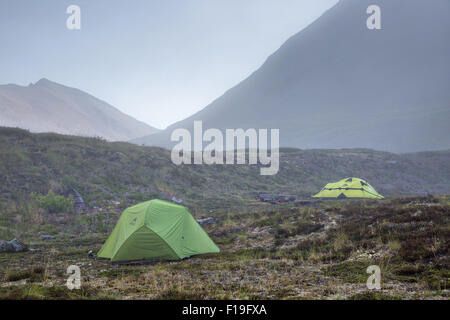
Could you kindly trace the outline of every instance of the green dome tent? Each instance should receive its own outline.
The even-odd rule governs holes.
[[[155,199],[135,205],[124,210],[119,219],[113,231],[97,255],[102,258],[108,258],[112,261],[124,261],[145,259],[172,260],[182,259],[194,255],[199,254],[221,252],[218,248],[188,211],[186,207],[169,202]]]
[[[312,197],[319,198],[333,198],[337,199],[354,198],[362,198],[379,199],[383,199],[384,197],[378,193],[373,187],[364,180],[357,178],[347,178],[334,183],[328,183],[320,192]]]

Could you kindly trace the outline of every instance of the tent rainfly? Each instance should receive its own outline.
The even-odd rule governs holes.
[[[201,227],[185,207],[174,203],[156,199],[147,201],[125,209],[121,215],[113,231],[97,255],[102,258],[108,258],[112,261],[128,261],[146,259],[169,260],[177,260],[199,254],[220,252],[220,250]]]
[[[383,199],[384,197],[378,193],[373,187],[364,180],[357,178],[351,177],[353,178],[347,178],[334,183],[329,183],[318,193],[312,197],[319,198],[339,199],[352,198],[360,198],[379,199]]]

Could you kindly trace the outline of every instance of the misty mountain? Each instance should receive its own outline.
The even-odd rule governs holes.
[[[85,136],[98,136],[112,141],[121,140],[127,140],[154,133],[158,130],[123,113],[114,107],[80,90],[62,85],[43,78],[37,82],[28,86],[21,86],[12,84],[0,85],[0,126],[25,128],[33,132],[49,132]]]
[[[134,143],[166,147],[172,146],[170,135],[175,128],[192,129],[194,120],[202,120],[204,129],[209,128],[280,128],[280,146],[303,148],[369,148],[394,152],[407,152],[444,149],[450,148],[450,41],[450,0],[342,0],[312,24],[286,41],[258,70],[193,116],[181,121],[154,135],[133,140]],[[376,4],[381,7],[382,30],[369,30],[366,25],[368,5]]]

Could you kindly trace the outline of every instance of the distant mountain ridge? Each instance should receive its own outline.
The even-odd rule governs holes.
[[[170,136],[175,128],[184,128],[192,131],[194,120],[202,120],[204,129],[211,128],[280,128],[280,146],[305,149],[316,148],[367,148],[400,153],[409,152],[446,149],[450,148],[450,41],[450,0],[342,0],[309,26],[289,39],[253,74],[197,113],[152,136],[134,139],[134,143],[154,146],[171,147]],[[368,5],[377,4],[381,7],[382,30],[369,30],[366,25]]]
[[[27,129],[33,132],[48,132],[84,136],[98,136],[113,141],[124,141],[157,132],[158,130],[123,113],[107,103],[89,94],[78,89],[67,87],[44,78],[28,86],[21,86],[12,84],[0,85],[0,126],[17,127]]]

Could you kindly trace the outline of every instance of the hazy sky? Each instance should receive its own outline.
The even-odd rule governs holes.
[[[315,20],[327,9],[333,6],[338,0],[136,0],[132,1],[100,0],[41,0],[37,1],[13,0],[1,0],[0,8],[0,84],[12,83],[27,85],[44,77],[57,82],[84,90],[138,119],[158,128],[163,128],[198,111],[257,69],[283,42]],[[66,9],[71,3],[81,7],[81,30],[68,30],[66,26]]]

